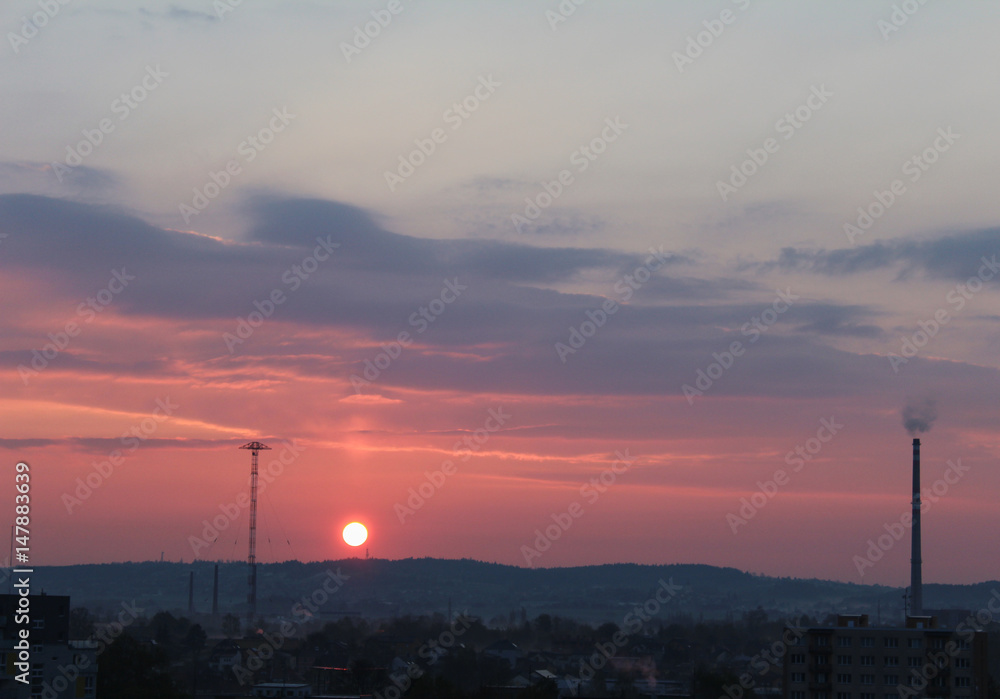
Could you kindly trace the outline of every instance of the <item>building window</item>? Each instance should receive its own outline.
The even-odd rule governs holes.
[[[793,664],[805,664],[805,654],[790,654],[790,662]]]
[[[792,672],[794,673],[790,673],[791,681],[800,683],[805,682],[805,673],[798,673]]]
[[[922,648],[922,639],[918,638],[911,638],[908,642],[908,647],[912,649],[918,649]]]
[[[848,655],[837,655],[837,663],[840,665],[852,665],[852,656]]]
[[[814,692],[812,696],[813,696],[813,699],[828,699],[828,693],[826,692]]]
[[[874,638],[867,636],[860,639],[860,643],[861,647],[865,647],[867,648],[874,647]]]
[[[814,677],[817,684],[824,684],[828,682],[828,677],[826,673],[816,673]]]
[[[849,673],[837,673],[836,678],[836,682],[839,684],[851,684],[853,680],[852,679],[852,675]]]
[[[869,693],[863,692],[859,694],[859,699],[875,699],[875,694],[873,693]]]
[[[966,669],[971,666],[969,658],[955,658],[953,661],[953,668],[959,668]]]
[[[850,692],[837,692],[836,697],[838,699],[852,699],[852,696]]]
[[[884,648],[898,648],[899,644],[899,639],[896,637],[884,637]]]
[[[823,647],[830,646],[830,637],[824,635],[816,636],[815,645]]]
[[[885,656],[884,661],[884,665],[887,667],[899,667],[899,656]]]
[[[888,674],[884,675],[884,679],[883,683],[887,686],[898,686],[898,675],[892,674]]]
[[[916,656],[909,656],[908,659],[908,667],[913,668],[920,668],[923,663],[923,658]]]
[[[863,685],[875,685],[875,678],[874,674],[860,674],[860,683]]]
[[[849,636],[839,636],[838,639],[838,647],[851,647],[853,639]]]
[[[971,686],[970,677],[955,677],[955,687],[959,687],[966,688]]]
[[[945,644],[945,640],[940,638],[930,639],[930,646],[932,649],[939,650],[944,649]]]
[[[806,699],[804,691],[792,691],[790,694],[790,699]]]
[[[875,666],[875,660],[874,656],[870,655],[861,655],[858,663],[862,666]]]
[[[44,624],[44,619],[37,618],[32,621],[32,629],[44,629],[45,625]]]

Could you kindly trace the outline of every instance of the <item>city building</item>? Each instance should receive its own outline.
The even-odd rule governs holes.
[[[986,699],[988,689],[987,634],[970,629],[940,627],[934,616],[909,616],[904,627],[871,626],[867,615],[839,615],[836,627],[808,628],[789,648],[784,657],[784,699]]]
[[[27,699],[44,696],[52,699],[91,698],[96,696],[97,664],[96,660],[98,644],[92,641],[76,641],[69,638],[70,597],[66,596],[28,595],[28,625],[18,624],[15,615],[21,595],[0,595],[0,699]],[[27,677],[18,665],[22,651],[16,647],[20,640],[19,631],[27,626],[29,632]],[[28,680],[27,684],[17,680],[19,676]]]

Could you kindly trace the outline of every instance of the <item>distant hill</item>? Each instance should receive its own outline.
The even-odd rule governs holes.
[[[902,615],[901,589],[830,581],[767,577],[708,565],[660,565],[616,564],[562,568],[529,569],[465,559],[451,560],[426,558],[397,560],[359,559],[306,563],[295,561],[258,565],[258,611],[270,615],[289,615],[296,604],[322,589],[323,581],[340,571],[348,581],[319,608],[320,614],[332,618],[348,613],[372,617],[446,613],[449,607],[481,616],[485,621],[524,613],[530,618],[545,613],[596,623],[606,621],[620,623],[627,612],[650,598],[662,579],[684,588],[661,612],[661,616],[685,615],[694,619],[725,619],[761,607],[773,617],[807,614],[821,619],[832,612],[881,613],[885,620]],[[214,562],[155,562],[120,563],[35,568],[33,585],[49,594],[71,595],[73,607],[110,611],[133,599],[150,615],[160,610],[187,613],[189,573],[195,572],[195,610],[201,613],[210,611]],[[925,585],[924,599],[927,607],[981,609],[1000,582],[971,585]],[[220,612],[246,613],[247,565],[243,562],[220,562]]]

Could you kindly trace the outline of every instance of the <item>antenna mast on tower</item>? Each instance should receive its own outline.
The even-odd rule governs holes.
[[[241,446],[240,449],[251,450],[252,455],[251,474],[251,497],[249,535],[249,547],[248,562],[250,569],[248,580],[249,584],[247,622],[247,628],[251,629],[256,613],[257,590],[256,569],[256,530],[257,498],[258,452],[262,450],[271,450],[268,446],[262,443],[254,441]]]

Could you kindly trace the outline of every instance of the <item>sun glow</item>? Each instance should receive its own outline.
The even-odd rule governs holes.
[[[365,526],[358,522],[352,522],[345,527],[343,531],[343,538],[346,543],[351,546],[359,546],[367,540],[368,532]]]

